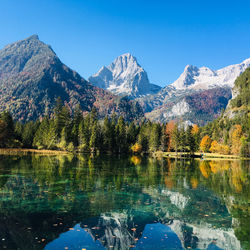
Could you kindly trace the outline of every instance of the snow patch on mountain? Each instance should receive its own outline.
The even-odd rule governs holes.
[[[108,66],[104,66],[95,74],[87,79],[94,85],[106,89],[116,94],[121,95],[126,95],[132,97],[137,97],[149,94],[154,94],[160,91],[161,87],[150,83],[146,72],[138,63],[136,58],[129,53],[127,53],[122,55],[115,59],[113,63]]]

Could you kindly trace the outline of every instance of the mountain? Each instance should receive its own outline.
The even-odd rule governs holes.
[[[122,55],[115,59],[113,63],[108,66],[104,66],[95,74],[88,79],[92,84],[96,86],[110,91],[115,94],[124,96],[125,95],[133,98],[156,93],[160,91],[161,87],[150,83],[146,72],[138,63],[136,58],[129,53]]]
[[[181,75],[175,82],[171,84],[174,88],[178,90],[189,89],[210,89],[216,87],[224,87],[224,86],[232,88],[236,79],[246,68],[250,66],[250,58],[249,58],[239,64],[231,65],[218,70],[214,71],[207,67],[196,68],[196,66],[188,65],[185,67],[184,71]]]
[[[247,68],[250,66],[250,58],[239,64],[231,65],[227,67],[214,71],[206,67],[197,68],[197,67],[189,65],[185,67],[184,71],[176,81],[169,85],[168,85],[156,94],[143,97],[138,99],[146,114],[146,117],[154,121],[158,121],[165,122],[171,120],[177,119],[203,125],[219,116],[222,110],[226,108],[228,101],[232,98],[231,90],[237,77]]]
[[[215,143],[216,147],[213,148],[213,152],[220,152],[220,147],[223,147],[223,145],[230,146],[230,153],[235,155],[239,155],[242,157],[250,158],[250,87],[250,66],[236,79],[234,86],[232,90],[232,98],[229,102],[225,110],[218,119],[216,119],[211,123],[209,123],[203,128],[205,132]]]
[[[119,115],[123,115],[127,121],[144,116],[141,109],[137,103],[127,99],[116,96],[104,90],[94,86],[84,79],[77,73],[62,63],[50,46],[40,41],[36,34],[26,39],[8,45],[0,51],[0,112],[7,109],[11,112],[15,119],[26,121],[40,118],[45,115],[49,115],[53,112],[53,108],[57,98],[60,97],[65,105],[67,105],[72,112],[79,103],[82,110],[88,112],[95,106],[99,112],[100,116],[110,115],[114,112]]]
[[[225,111],[224,116],[225,118],[226,116],[231,119],[245,116],[249,117],[250,109],[250,68],[249,66],[236,80],[234,86],[232,90],[232,99],[229,103]]]

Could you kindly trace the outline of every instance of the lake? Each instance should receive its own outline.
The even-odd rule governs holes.
[[[0,249],[44,249],[48,250],[55,249],[182,249],[250,249],[250,206],[249,185],[250,161],[224,160],[194,160],[160,159],[142,158],[135,156],[127,158],[119,157],[104,157],[92,158],[84,156],[75,157],[70,155],[58,156],[41,156],[37,155],[19,156],[8,156],[0,155]]]

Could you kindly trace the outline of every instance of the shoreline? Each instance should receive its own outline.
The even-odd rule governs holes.
[[[218,160],[222,159],[237,160],[250,160],[250,158],[246,158],[235,155],[225,155],[213,153],[205,153],[195,152],[194,154],[190,154],[185,152],[166,152],[158,151],[152,154],[153,157],[174,158],[178,158],[182,159],[187,158],[191,158],[205,160],[214,159]],[[65,155],[72,154],[71,152],[65,151],[56,150],[38,149],[34,149],[14,148],[0,148],[0,155],[16,155],[21,154],[26,155],[30,154],[51,155]]]
[[[40,150],[36,149],[32,149],[14,148],[0,148],[0,155],[11,155],[22,154],[26,155],[31,154],[51,155],[64,155],[69,154],[71,153],[67,151],[51,150],[46,150],[44,149]]]
[[[237,155],[226,155],[214,153],[205,153],[195,152],[194,154],[190,154],[185,152],[159,152],[158,154],[165,158],[192,158],[204,160],[213,159],[220,159],[239,160],[249,160],[250,158],[241,157]],[[157,153],[156,154],[157,156]]]

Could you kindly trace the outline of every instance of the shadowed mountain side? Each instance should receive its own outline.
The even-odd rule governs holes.
[[[127,120],[144,116],[138,104],[125,98],[118,97],[102,89],[93,86],[79,75],[79,74],[72,70],[62,63],[50,46],[45,44],[39,40],[38,36],[34,35],[24,40],[8,45],[0,51],[0,111],[8,110],[13,114],[14,118],[22,121],[33,120],[52,113],[57,98],[61,97],[63,103],[69,107],[72,112],[79,103],[83,112],[89,112],[95,106],[99,112],[100,116],[111,115],[113,112],[119,115],[123,115]]]

